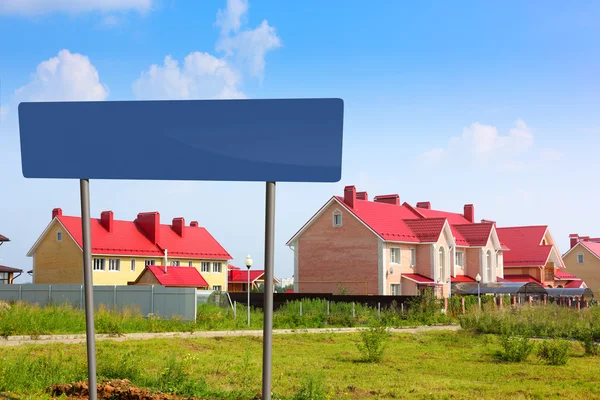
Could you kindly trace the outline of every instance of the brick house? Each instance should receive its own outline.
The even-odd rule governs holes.
[[[334,196],[286,243],[294,252],[294,292],[323,292],[336,293],[343,290],[356,294],[387,295],[418,295],[424,288],[433,287],[438,295],[449,296],[451,282],[474,282],[478,273],[484,282],[495,282],[504,277],[503,258],[506,247],[499,239],[495,224],[491,221],[475,222],[474,205],[466,204],[462,214],[433,210],[429,202],[420,202],[414,207],[405,202],[401,204],[398,194],[377,196],[370,202],[366,192],[357,192],[355,186],[346,186],[343,197]]]
[[[23,271],[19,269],[6,266],[0,265],[0,284],[13,284],[15,279],[21,275]],[[0,246],[7,242],[11,242],[7,237],[0,234]]]
[[[93,271],[93,280],[95,285],[125,285],[136,280],[147,266],[194,267],[213,290],[227,290],[227,266],[232,257],[207,230],[193,220],[187,227],[183,218],[174,218],[171,224],[161,224],[159,212],[139,213],[134,221],[115,220],[112,211],[103,211],[99,218],[91,218],[90,222]],[[60,208],[52,209],[52,219],[27,255],[33,258],[33,284],[81,284],[83,279],[82,256],[82,224],[81,217],[73,216],[64,216]]]
[[[541,225],[539,226],[498,227],[497,231],[500,239],[510,250],[505,253],[504,260],[504,280],[514,282],[535,282],[545,287],[557,287],[564,280],[570,280],[561,270],[565,268],[558,247],[553,239],[548,226]]]
[[[570,248],[562,257],[566,268],[565,272],[577,277],[583,281],[597,295],[600,289],[600,238],[594,238],[587,236],[581,236],[577,234],[569,234],[570,244]],[[571,283],[572,286],[578,283]]]

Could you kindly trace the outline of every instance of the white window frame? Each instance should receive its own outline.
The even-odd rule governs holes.
[[[411,248],[410,251],[410,265],[411,267],[415,267],[416,265],[416,248]]]
[[[489,282],[493,282],[493,270],[491,250],[486,251],[486,258],[485,256],[486,262],[486,281]]]
[[[108,262],[108,271],[111,272],[120,272],[120,259],[109,259]]]
[[[222,273],[222,263],[220,262],[213,262],[212,265],[212,272],[215,273]],[[218,269],[217,267],[218,265]]]
[[[213,285],[213,289],[211,290],[216,291],[217,291],[221,292],[222,290],[222,286],[220,285]]]
[[[455,266],[459,268],[464,269],[465,253],[464,251],[455,250]],[[459,258],[460,258],[460,262],[459,263]]]
[[[446,249],[442,246],[440,246],[438,250],[438,280],[442,282],[445,282],[446,262]]]
[[[585,259],[584,257],[584,253],[582,252],[578,252],[577,255],[577,263],[579,264],[583,264]],[[581,256],[581,260],[580,262],[580,258]]]
[[[174,260],[176,261],[170,261],[170,265],[168,266],[180,266],[180,261],[178,260]]]
[[[188,261],[188,267],[193,267],[193,261]]]
[[[401,248],[399,247],[392,247],[389,249],[390,259],[390,264],[400,264],[401,262]],[[397,258],[395,255],[397,251]]]
[[[130,270],[131,272],[135,272],[136,268],[136,263],[135,259],[132,259],[130,262]]]
[[[93,261],[93,271],[105,271],[106,269],[106,259],[102,258],[94,258]]]
[[[150,266],[154,266],[156,265],[156,261],[154,260],[145,260],[144,265],[146,266],[144,267]]]
[[[211,271],[211,263],[209,262],[201,262],[201,272],[210,273]]]
[[[56,241],[58,242],[62,242],[62,239],[63,235],[62,230],[61,232],[60,230],[56,232]]]
[[[400,296],[401,294],[401,284],[397,283],[393,283],[391,284],[390,285],[390,295]],[[394,293],[394,288],[397,288],[396,293]]]
[[[339,211],[335,211],[333,214],[332,219],[332,223],[333,227],[341,227],[343,222],[342,213]],[[335,218],[339,218],[339,222],[335,220],[337,219]]]

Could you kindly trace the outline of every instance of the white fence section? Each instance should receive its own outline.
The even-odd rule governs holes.
[[[160,286],[94,286],[94,305],[96,309],[102,304],[108,308],[136,307],[142,315],[153,314],[162,318],[171,318],[175,316],[181,317],[185,320],[196,320],[198,296],[195,292],[205,292],[190,288],[172,288]],[[84,285],[62,284],[55,285],[39,284],[14,284],[12,285],[0,285],[0,300],[9,301],[24,301],[30,303],[37,303],[43,306],[50,304],[63,304],[67,302],[76,308],[84,309]]]

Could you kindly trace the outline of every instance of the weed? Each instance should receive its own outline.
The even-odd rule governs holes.
[[[304,378],[300,388],[292,398],[294,400],[321,400],[325,399],[326,392],[325,385],[322,378],[318,376],[314,375],[310,375]]]
[[[500,353],[500,357],[503,361],[512,362],[520,362],[525,360],[531,353],[534,349],[534,344],[527,337],[510,335],[503,335],[500,339],[502,350]]]
[[[378,362],[382,359],[386,344],[389,337],[387,330],[387,327],[379,323],[373,323],[373,325],[367,329],[363,330],[360,334],[361,342],[356,345],[362,356],[362,360],[369,363]]]
[[[545,363],[551,365],[565,365],[568,361],[571,344],[568,341],[560,339],[555,339],[551,340],[546,340],[541,342],[538,346],[537,356]]]

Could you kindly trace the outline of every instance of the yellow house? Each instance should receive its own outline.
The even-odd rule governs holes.
[[[209,233],[194,220],[187,227],[183,218],[174,218],[171,225],[161,224],[159,212],[140,213],[134,221],[114,220],[112,211],[103,211],[99,219],[91,218],[90,225],[92,241],[93,281],[95,285],[125,285],[136,280],[147,266],[183,266],[196,268],[207,282],[210,289],[227,291],[227,266],[232,257]],[[79,284],[83,283],[82,238],[81,217],[64,216],[60,207],[52,210],[52,220],[35,243],[27,255],[33,258],[33,284]]]
[[[564,271],[577,277],[587,285],[587,287],[593,291],[597,296],[600,292],[600,238],[591,238],[588,236],[580,236],[577,234],[572,234],[569,236],[570,242],[570,248],[563,256],[563,260],[567,269]],[[573,287],[578,284],[569,282],[570,286],[566,285],[564,287]]]

